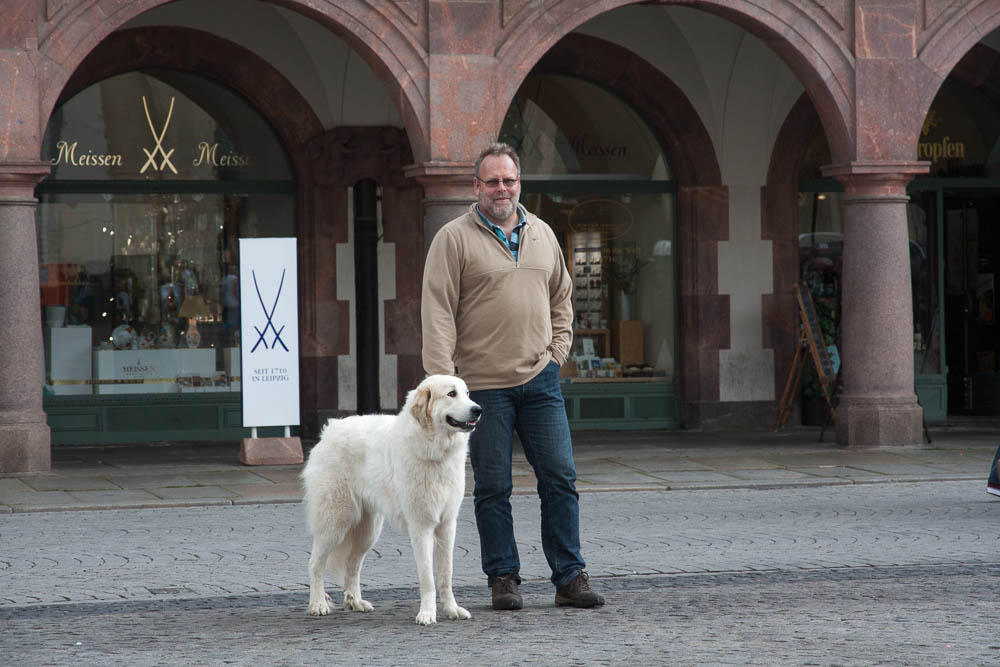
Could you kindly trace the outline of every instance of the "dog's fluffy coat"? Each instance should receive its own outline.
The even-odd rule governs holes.
[[[457,377],[436,375],[427,378],[409,394],[401,412],[395,415],[363,415],[328,421],[302,472],[308,523],[314,539],[309,564],[310,587],[309,615],[329,615],[332,601],[324,588],[324,572],[327,568],[344,591],[344,609],[367,612],[373,608],[360,592],[360,572],[366,553],[377,542],[385,517],[396,530],[409,535],[417,564],[421,603],[415,622],[424,626],[436,622],[435,576],[443,615],[449,619],[468,619],[472,615],[456,603],[452,589],[452,562],[457,516],[465,487],[465,468],[469,436],[483,410],[470,399],[465,383]]]

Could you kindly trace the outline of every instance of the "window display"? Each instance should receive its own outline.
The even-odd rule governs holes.
[[[234,391],[239,390],[239,238],[294,236],[294,187],[286,159],[272,131],[244,101],[218,85],[184,73],[152,71],[113,77],[94,85],[64,103],[54,115],[44,143],[51,149],[52,176],[38,187],[38,235],[42,312],[46,344],[46,391],[51,394],[141,394]]]
[[[574,286],[574,344],[561,374],[569,383],[673,382],[675,365],[675,267],[672,249],[675,217],[669,166],[658,143],[642,119],[616,96],[586,81],[557,75],[530,75],[520,90],[507,116],[500,137],[521,152],[522,203],[552,227],[563,246]]]

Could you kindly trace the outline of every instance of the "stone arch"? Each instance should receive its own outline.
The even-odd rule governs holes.
[[[700,0],[696,2],[668,2],[662,4],[682,4],[695,7],[730,21],[758,37],[781,57],[803,84],[819,114],[827,134],[835,163],[847,162],[855,156],[853,83],[854,59],[849,46],[834,35],[841,26],[820,8],[808,10],[789,0],[777,1],[768,12],[752,0]],[[520,84],[538,61],[561,39],[588,20],[613,9],[636,3],[640,0],[619,0],[611,2],[593,2],[582,0],[572,7],[569,3],[559,3],[554,6],[540,5],[521,16],[497,51],[499,70],[510,73],[503,88],[497,91],[500,108],[507,108]]]
[[[207,33],[188,28],[172,27],[150,27],[119,31],[111,34],[86,56],[67,81],[53,107],[57,106],[96,81],[118,74],[143,68],[170,68],[200,74],[226,85],[240,94],[267,120],[281,139],[300,178],[308,171],[307,156],[303,147],[306,141],[322,132],[323,126],[308,104],[291,83],[265,61],[236,43],[218,38],[207,39]]]
[[[718,400],[719,369],[718,350],[728,345],[729,318],[728,297],[718,294],[717,280],[705,276],[717,276],[718,252],[717,245],[728,233],[726,198],[715,151],[708,149],[712,141],[698,114],[683,92],[662,72],[629,50],[600,38],[572,33],[564,37],[537,62],[532,72],[576,76],[606,88],[632,106],[648,125],[669,158],[677,187],[677,218],[679,316],[686,334],[679,342],[679,367],[683,401],[687,404]],[[688,426],[699,419],[686,407],[684,420]]]
[[[588,80],[610,90],[633,107],[648,124],[669,157],[676,180],[681,184],[714,186],[721,184],[721,170],[714,150],[705,150],[713,141],[696,111],[680,88],[659,70],[626,48],[596,37],[579,34],[569,34],[553,46],[536,64],[531,72],[573,75]]]
[[[960,12],[956,12],[942,19],[937,27],[920,50],[919,59],[943,81],[951,71],[980,40],[995,29],[1000,28],[1000,0],[985,0]],[[937,90],[930,92],[931,100]]]
[[[976,45],[986,35],[1000,27],[1000,0],[984,0],[973,7],[942,17],[935,29],[931,27],[932,34],[920,50],[918,58],[935,76],[929,80],[934,85],[925,85],[919,90],[918,102],[921,122],[928,112],[933,101],[945,79],[954,71],[961,76],[961,71],[969,67],[970,55],[974,61],[982,59],[982,53],[976,58]]]
[[[414,35],[405,32],[379,10],[379,0],[346,0],[339,2],[308,3],[297,0],[274,1],[323,25],[346,41],[369,65],[398,102],[412,148],[418,161],[427,155],[427,119],[429,115],[427,97],[427,54]],[[140,0],[108,6],[100,0],[67,0],[41,36],[39,51],[54,66],[42,69],[39,80],[41,118],[47,119],[60,96],[60,92],[78,66],[99,43],[127,21],[150,9],[165,4],[169,0]]]
[[[775,141],[762,200],[763,210],[764,238],[772,241],[774,249],[773,268],[775,291],[765,302],[764,335],[765,346],[774,348],[776,395],[780,393],[791,365],[798,334],[797,307],[790,287],[798,277],[799,265],[797,236],[798,232],[795,205],[801,170],[810,144],[821,125],[819,116],[807,96],[802,95],[788,114]],[[950,76],[973,89],[978,89],[1000,104],[1000,51],[974,43],[945,74],[940,83]],[[926,104],[921,123],[940,89],[938,84]]]

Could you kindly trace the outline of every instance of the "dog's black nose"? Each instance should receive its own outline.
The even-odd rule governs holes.
[[[478,405],[476,405],[472,407],[470,411],[473,415],[477,417],[481,416],[483,409]]]

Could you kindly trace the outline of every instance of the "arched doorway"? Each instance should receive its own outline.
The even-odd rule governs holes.
[[[971,51],[938,90],[922,128],[917,149],[918,158],[930,162],[930,174],[915,178],[908,188],[910,199],[907,211],[913,318],[914,384],[927,421],[942,422],[950,415],[1000,415],[1000,339],[996,317],[996,285],[1000,275],[1000,236],[992,222],[1000,211],[1000,105],[994,92],[996,51],[982,44]],[[800,179],[798,196],[800,277],[812,283],[814,298],[826,305],[836,330],[843,235],[842,189],[833,182],[819,178],[819,166],[830,159],[822,132],[818,132],[807,146]]]
[[[516,147],[521,155],[523,204],[552,226],[564,249],[574,280],[574,346],[562,371],[564,395],[572,426],[595,428],[677,427],[679,423],[676,389],[677,321],[675,242],[676,230],[675,189],[668,159],[647,124],[616,95],[583,79],[557,74],[531,74],[522,84],[506,116],[499,138]]]

